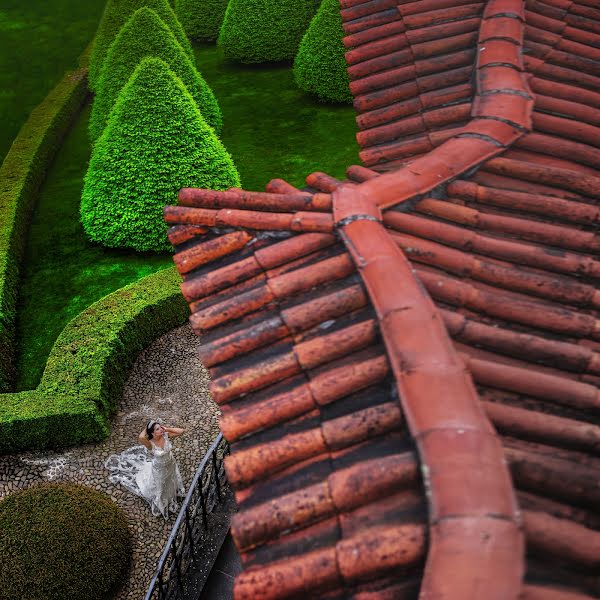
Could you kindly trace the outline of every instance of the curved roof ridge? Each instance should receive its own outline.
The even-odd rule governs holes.
[[[430,535],[429,546],[420,598],[475,600],[484,596],[504,600],[519,597],[524,571],[524,543],[517,504],[500,441],[484,413],[469,373],[453,345],[437,308],[417,280],[411,264],[383,226],[380,213],[371,199],[360,192],[360,186],[340,186],[333,194],[334,217],[342,238],[357,267],[375,310],[410,432],[416,443],[421,462],[422,477],[428,497]]]
[[[360,184],[361,192],[373,198],[379,207],[384,209],[431,191],[502,153],[520,138],[532,129],[531,119],[534,99],[524,72],[522,53],[524,30],[524,0],[489,0],[485,7],[479,33],[476,70],[476,90],[469,124],[444,142],[407,166]]]

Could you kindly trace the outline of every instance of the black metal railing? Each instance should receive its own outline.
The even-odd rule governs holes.
[[[210,515],[218,504],[222,502],[228,489],[224,466],[224,458],[230,451],[228,443],[220,433],[207,452],[197,470],[159,561],[157,569],[150,583],[144,600],[177,600],[188,597],[188,574],[204,557],[203,549],[205,545],[210,527]]]

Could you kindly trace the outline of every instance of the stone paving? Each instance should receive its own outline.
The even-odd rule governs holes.
[[[134,539],[133,559],[128,579],[114,600],[142,600],[176,516],[165,522],[163,518],[153,517],[147,504],[123,488],[109,483],[104,465],[106,458],[138,443],[137,437],[149,418],[157,418],[169,425],[186,427],[187,433],[173,440],[174,452],[186,486],[190,483],[197,466],[218,432],[218,409],[208,393],[208,374],[196,357],[200,339],[186,325],[161,337],[140,354],[128,379],[119,409],[113,419],[111,435],[106,441],[59,451],[31,452],[0,456],[0,498],[14,490],[28,487],[44,481],[70,481],[90,486],[107,494],[126,512]]]

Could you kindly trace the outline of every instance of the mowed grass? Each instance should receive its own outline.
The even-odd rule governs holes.
[[[296,186],[303,186],[307,175],[315,171],[324,171],[333,176],[343,178],[346,166],[359,162],[356,140],[355,111],[351,105],[335,105],[322,103],[301,91],[294,83],[291,65],[270,65],[246,66],[224,62],[217,47],[197,47],[196,52],[197,66],[217,96],[222,110],[224,121],[222,140],[233,157],[240,174],[244,189],[261,191],[271,178],[282,178]]]
[[[72,0],[0,0],[0,123],[0,164],[4,158],[19,130],[33,108],[38,105],[57,82],[62,78],[66,70],[76,68],[78,59],[94,35],[106,0],[87,0],[79,2]]]
[[[172,264],[172,256],[167,253],[161,255],[112,250],[93,244],[86,239],[79,218],[79,205],[84,176],[91,151],[87,135],[90,107],[84,111],[62,148],[44,186],[31,228],[18,316],[18,390],[31,389],[38,384],[53,343],[69,320],[98,299],[148,274]],[[289,64],[249,67],[222,63],[216,47],[197,48],[198,66],[217,96],[224,116],[223,142],[233,157],[246,190],[262,190],[270,179],[280,177],[297,186],[303,186],[306,175],[317,170],[325,171],[334,176],[343,177],[346,166],[358,162],[353,107],[328,105],[316,101],[296,88]]]

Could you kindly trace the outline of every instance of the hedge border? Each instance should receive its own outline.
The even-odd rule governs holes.
[[[67,72],[62,79],[32,112],[15,139],[0,168],[0,392],[10,390],[15,375],[14,356],[14,345],[16,310],[20,275],[32,213],[42,184],[49,168],[74,120],[88,97],[86,68],[82,67],[76,70]],[[80,59],[80,65],[85,64],[87,49]]]
[[[108,435],[110,426],[109,419],[114,412],[130,370],[138,354],[159,336],[186,322],[189,310],[179,288],[180,278],[174,266],[157,272],[114,292],[91,305],[68,324],[54,344],[39,386],[34,390],[0,395],[0,453],[10,453],[23,450],[56,448],[102,440]]]

